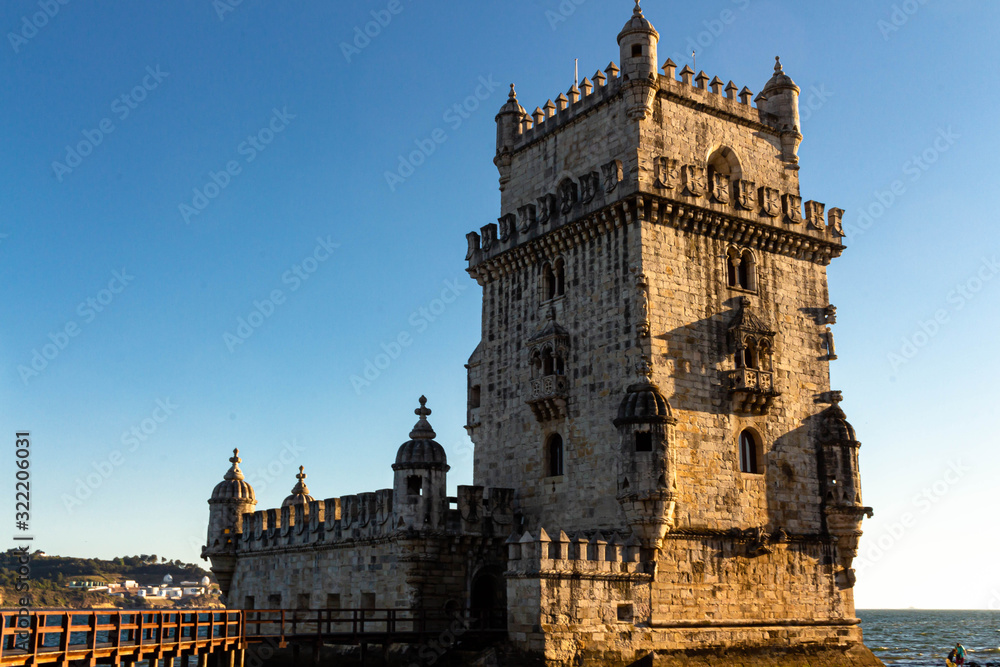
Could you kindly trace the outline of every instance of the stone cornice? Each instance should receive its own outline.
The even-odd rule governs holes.
[[[636,219],[674,227],[682,231],[821,264],[828,265],[832,259],[841,255],[845,247],[837,240],[824,240],[815,236],[740,216],[716,211],[696,205],[653,194],[637,194],[617,202],[606,208],[576,220],[485,260],[468,269],[468,273],[482,285],[543,260],[553,258],[559,254],[620,227],[632,224]]]

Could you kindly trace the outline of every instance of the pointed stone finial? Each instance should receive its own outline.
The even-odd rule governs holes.
[[[578,102],[581,96],[580,88],[575,84],[567,92],[570,104],[574,104]]]
[[[618,77],[618,73],[620,72],[620,68],[612,61],[607,67],[605,71],[610,79],[614,79]]]
[[[409,435],[412,440],[433,440],[437,435],[426,418],[433,412],[426,407],[427,399],[424,395],[419,398],[420,407],[413,412],[420,417],[418,421]]]
[[[597,87],[602,87],[606,84],[607,77],[600,69],[594,75],[593,79]]]
[[[562,111],[566,109],[569,103],[567,96],[562,93],[556,98],[556,107],[558,111]]]
[[[588,78],[584,78],[580,85],[580,88],[584,97],[590,96],[594,88],[593,83]]]
[[[640,4],[640,0],[635,0],[635,7],[633,11],[633,15],[636,16],[641,17],[643,16]]]
[[[555,307],[551,307],[548,311],[546,316],[547,318],[547,322],[552,323],[556,321],[557,314]]]
[[[775,61],[776,59],[776,63],[774,69],[775,74],[781,74],[783,73],[783,69],[782,65],[780,61],[780,56],[776,56]]]
[[[516,101],[517,97],[515,89],[515,85],[516,84],[512,83],[510,85],[510,89],[508,97],[509,100],[513,100]]]
[[[724,82],[717,76],[715,76],[710,83],[710,86],[714,94],[721,94],[722,89]]]
[[[726,97],[731,100],[735,100],[739,89],[732,81],[729,81],[725,89]]]
[[[555,115],[556,106],[550,98],[544,106],[545,112],[545,117],[550,118]]]
[[[648,382],[652,382],[653,371],[653,367],[648,359],[642,358],[636,365],[636,370],[639,376],[643,378]]]
[[[545,113],[543,111],[540,107],[536,107],[536,109],[533,113],[533,117],[534,125],[536,126],[540,124],[544,121],[545,117]]]
[[[709,78],[705,72],[701,71],[695,79],[698,88],[702,89],[706,89]]]
[[[694,71],[686,64],[680,73],[682,82],[687,85],[692,85],[692,81],[694,73]]]
[[[753,95],[752,91],[748,87],[744,86],[742,90],[740,91],[739,96],[741,104],[750,105]]]
[[[225,480],[235,480],[240,481],[246,478],[240,469],[239,464],[242,460],[239,456],[239,452],[238,448],[234,448],[233,455],[229,460],[232,464],[230,468],[227,472],[224,477]]]
[[[304,481],[307,476],[304,472],[304,466],[300,466],[299,472],[296,476],[297,482],[291,491],[292,495],[310,495],[309,490]]]
[[[678,66],[672,60],[668,58],[666,62],[662,66],[665,76],[672,80],[675,79],[676,67]]]

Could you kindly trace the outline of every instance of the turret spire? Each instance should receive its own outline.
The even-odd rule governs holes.
[[[413,412],[420,417],[418,421],[408,436],[413,440],[433,440],[437,435],[426,418],[433,412],[426,407],[427,399],[424,395],[419,398],[420,407]]]

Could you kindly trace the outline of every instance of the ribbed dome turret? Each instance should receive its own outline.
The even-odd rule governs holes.
[[[632,423],[668,423],[674,420],[671,407],[666,399],[655,385],[647,381],[630,386],[620,404],[617,417],[614,422],[615,426]]]
[[[498,112],[499,114],[510,113],[516,114],[519,118],[525,115],[526,113],[525,109],[520,105],[517,98],[514,83],[510,84],[510,89],[507,101]]]
[[[636,5],[633,11],[632,17],[627,21],[618,37],[618,41],[620,44],[624,37],[634,33],[644,33],[652,35],[658,41],[659,35],[653,26],[644,16],[641,9],[639,0],[636,0]]]
[[[840,406],[839,401],[825,411],[825,416],[822,425],[821,438],[823,442],[851,443],[852,444],[857,443],[856,433],[854,427],[846,420],[846,415]]]
[[[239,467],[241,460],[238,455],[239,450],[234,448],[234,456],[229,459],[232,465],[225,475],[224,480],[215,487],[211,496],[211,500],[216,501],[235,500],[256,503],[255,494],[251,485],[245,481],[245,477]]]
[[[426,407],[427,398],[422,395],[419,401],[421,406],[414,412],[419,416],[419,420],[408,436],[412,439],[399,446],[393,470],[408,468],[436,468],[448,470],[447,459],[444,448],[434,440],[437,435],[427,420],[432,411]]]
[[[304,472],[304,466],[300,466],[299,472],[296,476],[298,481],[291,491],[291,494],[282,502],[282,507],[288,507],[298,505],[303,505],[313,501],[314,499],[310,494],[309,490],[304,481],[307,476]]]
[[[764,87],[761,94],[767,97],[767,92],[787,88],[794,88],[798,91],[798,87],[795,83],[788,75],[784,73],[783,68],[780,61],[780,57],[775,57],[776,63],[774,69],[774,74]]]

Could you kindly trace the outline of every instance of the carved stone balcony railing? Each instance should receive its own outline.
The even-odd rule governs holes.
[[[566,408],[569,384],[566,375],[548,375],[531,381],[529,397],[526,401],[531,408],[538,421],[543,422],[566,417]]]
[[[741,413],[758,414],[767,414],[776,398],[781,395],[774,389],[774,378],[772,372],[746,368],[742,368],[727,372],[727,385],[729,393],[733,397],[736,411]]]

